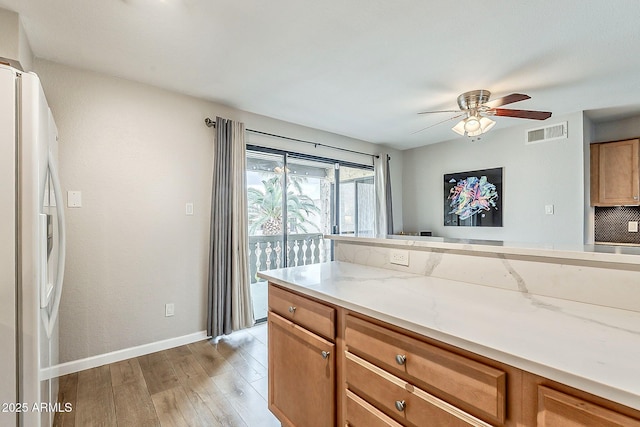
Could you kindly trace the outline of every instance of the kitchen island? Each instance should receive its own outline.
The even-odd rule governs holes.
[[[639,301],[627,301],[625,308],[606,306],[529,292],[520,275],[514,270],[523,266],[510,267],[512,276],[520,277],[520,287],[491,286],[429,275],[409,271],[411,266],[397,266],[395,270],[351,262],[336,261],[258,273],[278,291],[286,291],[335,310],[335,335],[323,338],[328,344],[335,343],[336,420],[341,426],[348,420],[348,409],[365,407],[378,418],[385,417],[402,425],[413,425],[405,400],[395,400],[395,409],[385,408],[378,395],[356,385],[371,372],[407,390],[417,384],[435,396],[439,410],[457,412],[455,420],[463,420],[463,425],[536,425],[553,425],[558,416],[555,405],[560,398],[563,408],[592,407],[604,419],[622,415],[623,425],[640,425],[640,366],[640,312],[628,309]],[[465,385],[470,390],[480,380],[475,396],[478,402],[460,400],[454,391],[414,378],[408,368],[410,357],[405,355],[405,371],[395,371],[392,365],[385,365],[372,353],[363,337],[368,334],[376,337],[376,348],[383,348],[390,341],[396,350],[406,339],[411,340],[410,349],[423,344],[430,347],[414,351],[423,358],[443,350],[447,354],[433,357],[446,359],[451,373],[458,372],[450,366],[466,366],[461,370],[471,369],[474,382]],[[547,256],[534,262],[551,264],[552,268],[564,265],[584,269],[588,260],[616,275],[611,259],[568,260],[566,254],[562,264]],[[638,273],[634,264],[625,259],[620,270],[625,274]],[[295,323],[297,314],[295,304],[290,304],[288,321]],[[335,255],[339,259],[349,256],[337,246]],[[396,243],[386,240],[378,245],[390,245],[386,250],[397,248]],[[455,256],[464,256],[462,248],[452,248]],[[512,261],[502,253],[501,266]],[[571,285],[570,270],[564,272],[567,284]],[[432,373],[443,369],[439,365],[426,370]],[[269,316],[287,315],[284,309]],[[477,261],[468,260],[467,267],[477,265]],[[483,392],[488,403],[479,404]],[[367,260],[380,256],[369,253]]]

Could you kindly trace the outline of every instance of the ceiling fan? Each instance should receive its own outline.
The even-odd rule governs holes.
[[[544,120],[552,116],[551,112],[497,108],[505,105],[525,100],[530,99],[530,95],[515,93],[489,101],[491,93],[487,90],[473,90],[459,95],[457,99],[459,110],[424,111],[417,114],[444,113],[462,113],[418,131],[420,132],[434,126],[459,117],[465,116],[462,120],[455,125],[452,130],[460,135],[474,137],[482,134],[493,128],[496,122],[486,116],[502,116],[516,118],[521,118],[539,120]]]

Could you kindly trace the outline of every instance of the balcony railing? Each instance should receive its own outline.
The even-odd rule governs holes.
[[[261,280],[257,277],[257,272],[285,267],[284,259],[286,258],[286,267],[314,264],[330,260],[330,242],[323,239],[323,235],[318,233],[311,234],[288,234],[286,248],[283,248],[283,235],[265,236],[249,236],[249,252],[250,282],[254,283]]]

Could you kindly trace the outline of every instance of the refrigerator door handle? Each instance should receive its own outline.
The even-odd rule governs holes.
[[[59,178],[55,161],[51,152],[48,152],[48,165],[55,196],[56,209],[57,213],[58,237],[58,253],[57,274],[54,287],[53,285],[54,295],[53,306],[46,325],[47,336],[50,338],[57,319],[62,292],[65,265],[66,245],[66,234],[64,212],[64,204]],[[46,253],[46,244],[45,246],[45,255]]]
[[[53,284],[48,279],[48,272],[46,267],[48,260],[48,252],[47,248],[48,240],[48,214],[39,214],[40,250],[40,307],[45,308],[48,306],[52,296]]]

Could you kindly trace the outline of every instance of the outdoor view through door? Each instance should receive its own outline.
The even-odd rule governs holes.
[[[249,249],[249,267],[255,321],[265,320],[267,313],[267,283],[256,276],[259,271],[324,262],[332,259],[332,245],[330,240],[323,239],[324,234],[341,233],[373,236],[375,220],[374,172],[372,166],[360,165],[276,150],[247,147],[247,178]]]

